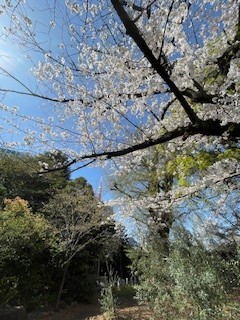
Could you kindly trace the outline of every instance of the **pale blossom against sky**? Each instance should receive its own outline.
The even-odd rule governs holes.
[[[7,107],[11,110],[16,107],[20,115],[31,118],[31,117],[36,118],[36,117],[45,119],[54,116],[54,108],[46,101],[19,94],[0,92],[0,146],[3,146],[7,143],[14,148],[15,143],[19,143],[21,145],[15,147],[19,150],[26,150],[27,152],[38,153],[44,152],[45,150],[39,148],[35,150],[26,146],[23,147],[22,142],[26,132],[36,130],[36,126],[34,122],[24,120],[22,117],[17,117],[13,122],[14,115],[5,108]],[[4,34],[4,27],[9,24],[9,19],[5,14],[0,17],[0,75],[1,89],[9,89],[17,91],[25,91],[23,86],[12,79],[4,72],[7,71],[19,80],[28,85],[34,92],[35,88],[34,79],[31,70],[31,62],[28,58],[28,52],[23,49],[19,50],[19,47],[7,39]],[[72,172],[72,179],[81,176],[85,177],[93,187],[97,195],[99,192],[100,180],[105,175],[103,169],[97,168],[83,168],[83,169]],[[49,25],[49,17],[44,10],[42,14],[38,12],[37,16],[38,22],[44,25]],[[110,196],[105,187],[103,187],[102,194],[102,199],[108,199]],[[31,3],[37,3],[39,6],[39,1],[32,0]],[[37,58],[31,52],[31,56],[35,59]],[[68,124],[71,130],[71,123]],[[58,42],[59,42],[59,39],[54,39]],[[62,149],[60,145],[58,149]]]

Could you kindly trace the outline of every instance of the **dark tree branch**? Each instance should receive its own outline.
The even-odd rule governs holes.
[[[165,116],[165,115],[169,108],[176,100],[176,98],[172,99],[174,100],[169,101],[165,107],[163,109],[161,116],[161,120],[163,120]]]
[[[119,192],[124,195],[125,195],[131,199],[132,199],[132,196],[128,193],[121,189],[117,183],[115,181],[114,185],[110,190]]]
[[[15,94],[24,95],[32,97],[36,97],[41,99],[50,101],[58,103],[66,103],[75,101],[76,100],[72,98],[59,100],[59,99],[53,97],[41,95],[33,92],[34,91],[27,91],[29,92],[24,91],[20,91],[12,89],[10,89],[0,88],[0,92],[2,92],[4,94],[11,93]],[[142,98],[147,96],[148,94],[148,92],[137,92],[135,93],[120,93],[119,92],[118,97],[127,96],[128,99],[138,98]],[[93,102],[96,101],[98,101],[108,97],[109,96],[100,96],[98,97],[93,97]],[[160,91],[156,91],[152,93],[155,95],[165,93],[167,92]],[[78,99],[78,101],[84,104],[86,104],[83,99]],[[89,102],[88,104],[90,105],[91,103]]]
[[[210,94],[208,94],[200,83],[198,83],[194,78],[193,80],[194,86],[196,87],[197,91],[194,90],[190,88],[188,88],[183,91],[182,92],[183,95],[189,97],[193,102],[202,103],[209,103],[214,104],[213,99],[217,96]]]
[[[167,17],[164,28],[164,32],[163,33],[161,46],[158,60],[160,60],[160,59],[162,55],[164,44],[165,36],[167,27],[169,20],[170,15],[172,11],[175,0],[172,0],[172,2],[169,8],[168,14]]]
[[[151,50],[141,35],[136,25],[129,17],[122,4],[120,0],[111,0],[112,3],[119,17],[124,25],[126,29],[126,33],[133,39],[139,48],[146,58],[150,63],[153,69],[157,72],[174,94],[178,100],[185,111],[188,117],[193,124],[198,122],[200,120],[187,101],[181,92],[175,84],[171,79],[165,67],[160,64],[158,60],[153,54]]]
[[[197,135],[198,134],[206,136],[222,136],[223,133],[227,133],[229,135],[229,139],[233,139],[238,141],[240,138],[240,123],[229,123],[222,126],[219,120],[214,120],[210,119],[205,121],[200,121],[196,124],[189,124],[188,126],[177,128],[176,129],[166,133],[159,137],[155,139],[150,139],[138,144],[129,147],[114,151],[107,151],[96,153],[87,154],[82,156],[78,159],[75,159],[60,167],[56,168],[50,168],[38,173],[45,173],[60,170],[71,166],[79,161],[83,161],[88,159],[92,159],[92,160],[78,167],[78,169],[88,166],[99,158],[103,158],[105,160],[122,156],[141,150],[157,145],[172,141],[173,140],[180,137],[184,140],[191,136]]]
[[[146,8],[133,4],[132,6],[133,10],[143,13],[145,10],[146,12],[149,20],[151,13],[151,5],[147,6]],[[124,0],[120,0],[120,3],[121,1],[122,5],[127,6],[128,4],[128,2]]]
[[[239,57],[240,49],[240,5],[239,3],[238,10],[238,22],[236,26],[236,34],[232,43],[229,43],[230,45],[224,53],[218,58],[217,59],[217,64],[219,68],[221,73],[223,76],[227,76],[230,66],[232,59],[233,59],[238,55]]]
[[[94,153],[87,155],[82,156],[80,159],[81,160],[104,157],[106,160],[112,158],[126,155],[135,151],[142,150],[152,146],[168,142],[180,137],[193,136],[199,134],[207,136],[222,136],[223,133],[228,133],[230,139],[240,139],[240,124],[236,123],[229,123],[225,125],[221,125],[220,121],[216,120],[210,120],[212,119],[204,121],[200,121],[196,124],[189,124],[188,126],[177,128],[173,131],[167,132],[158,138],[154,139],[150,139],[143,142],[139,144],[134,145],[130,147],[115,151],[107,151],[98,153]]]
[[[4,94],[8,93],[12,93],[22,95],[34,97],[39,98],[41,99],[50,101],[60,103],[58,102],[66,103],[76,101],[73,99],[64,99],[60,100],[56,98],[53,98],[51,97],[38,94],[31,91],[32,92],[16,91],[18,90],[8,89],[0,88],[0,92],[2,92]],[[82,103],[84,103],[84,101],[82,100],[78,100]]]
[[[217,64],[223,76],[227,76],[230,66],[232,59],[233,59],[239,54],[240,50],[240,44],[239,40],[233,44],[218,58],[217,59]],[[239,32],[240,34],[240,31]]]

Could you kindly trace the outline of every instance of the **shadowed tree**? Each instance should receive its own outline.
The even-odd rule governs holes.
[[[61,297],[70,264],[76,255],[87,247],[101,237],[103,232],[102,227],[107,224],[108,214],[105,207],[100,205],[95,197],[91,186],[86,181],[84,178],[79,178],[71,182],[63,189],[58,191],[45,207],[43,209],[44,213],[48,218],[56,229],[56,233],[59,244],[59,248],[62,253],[62,275],[56,303],[56,310],[58,310]]]
[[[67,161],[67,157],[60,153],[47,153],[42,155],[32,156],[28,154],[20,153],[11,153],[7,154],[3,152],[0,155],[0,165],[1,173],[0,171],[1,198],[14,198],[18,196],[28,201],[33,211],[39,210],[53,195],[56,190],[65,187],[69,178],[70,173],[68,168],[59,171],[55,171],[45,175],[39,174],[42,166],[46,169],[46,166],[56,167],[61,166]]]

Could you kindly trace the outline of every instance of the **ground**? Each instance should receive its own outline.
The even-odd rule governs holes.
[[[107,320],[101,313],[100,308],[95,305],[88,305],[78,304],[74,306],[70,306],[65,309],[58,312],[46,312],[39,316],[34,319],[43,320]],[[116,312],[117,315],[117,319],[126,320],[130,319],[133,320],[145,320],[149,319],[148,315],[146,311],[143,307],[137,306],[132,306],[130,307],[126,307],[118,308]]]
[[[107,320],[102,314],[100,306],[98,299],[94,299],[91,303],[87,304],[77,303],[71,305],[67,305],[62,309],[59,312],[49,311],[38,313],[40,312],[33,313],[29,315],[29,320]],[[121,298],[118,308],[116,310],[117,320],[140,320],[138,319],[145,320],[149,319],[149,315],[147,311],[146,312],[146,307],[138,306],[136,302],[130,296]]]
[[[98,298],[92,300],[92,302],[88,304],[78,303],[74,303],[70,305],[62,304],[62,309],[58,312],[51,311],[51,310],[43,312],[35,312],[29,315],[29,320],[108,320],[102,314]],[[125,296],[121,296],[119,300],[119,305],[116,311],[116,316],[115,320],[150,320],[150,314],[145,306],[138,306],[136,302],[131,296],[127,295]],[[230,302],[224,306],[225,314],[227,320],[233,320],[240,319],[239,315],[240,313],[239,305],[240,299],[240,292],[237,288],[236,293],[234,290],[230,297]],[[185,317],[188,319],[188,316]]]

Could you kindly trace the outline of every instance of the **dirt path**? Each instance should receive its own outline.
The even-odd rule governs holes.
[[[64,309],[63,309],[58,312],[50,311],[40,313],[42,314],[31,315],[30,320],[86,320],[95,319],[92,317],[94,317],[101,314],[100,307],[99,305],[95,304],[78,304],[74,305],[68,306]]]
[[[79,304],[68,306],[65,309],[58,312],[50,311],[39,314],[34,317],[34,315],[31,316],[30,320],[105,320],[104,316],[101,313],[100,306],[97,302],[93,304]],[[117,315],[117,319],[121,320],[125,320],[129,319],[134,320],[148,320],[150,315],[146,312],[146,308],[140,306],[132,305],[131,302],[129,307],[125,302],[123,305],[116,310]]]
[[[105,317],[101,314],[99,309],[95,306],[91,306],[87,307],[83,305],[77,305],[73,307],[68,307],[68,308],[59,312],[49,312],[44,314],[40,317],[36,319],[40,320],[105,320]],[[117,319],[121,320],[125,320],[129,319],[134,320],[148,320],[150,315],[146,311],[144,307],[133,306],[131,307],[118,308],[116,312],[117,314]]]

